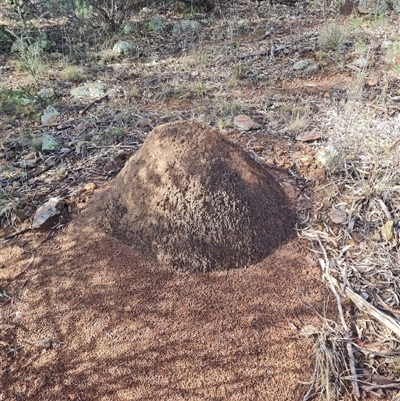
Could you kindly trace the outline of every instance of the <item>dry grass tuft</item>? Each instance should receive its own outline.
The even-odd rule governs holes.
[[[6,222],[13,223],[16,218],[16,214],[22,203],[21,199],[17,197],[12,196],[2,188],[0,186],[0,227],[3,221]]]
[[[341,333],[335,323],[324,319],[325,323],[322,327],[306,326],[303,329],[303,334],[307,336],[312,343],[313,353],[315,360],[314,372],[309,389],[303,399],[303,401],[312,400],[342,400],[345,395],[349,396],[348,386],[350,379],[350,370],[347,357],[345,350],[345,341]]]

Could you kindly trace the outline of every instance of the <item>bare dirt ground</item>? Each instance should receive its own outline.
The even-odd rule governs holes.
[[[206,274],[184,274],[153,265],[121,242],[100,232],[97,228],[90,208],[73,218],[65,231],[37,248],[34,263],[24,274],[9,282],[7,290],[13,297],[10,304],[4,311],[7,315],[2,340],[2,394],[4,400],[153,400],[158,398],[168,400],[300,400],[312,373],[311,343],[300,331],[306,324],[317,323],[319,319],[312,307],[323,315],[328,293],[319,278],[319,270],[309,257],[306,245],[295,239],[256,266]],[[12,276],[28,263],[30,256],[12,254],[14,247],[8,247],[10,257],[3,259],[10,268],[5,271]]]
[[[327,15],[302,2],[295,7],[238,1],[205,13],[191,15],[203,25],[203,34],[178,38],[150,31],[140,18],[134,20],[138,51],[128,58],[108,58],[101,52],[120,38],[112,38],[93,49],[94,58],[70,66],[68,56],[60,61],[48,60],[44,74],[34,79],[20,69],[16,56],[0,56],[1,80],[9,90],[21,90],[25,97],[45,86],[55,87],[56,97],[53,102],[61,114],[53,124],[39,124],[41,109],[21,104],[13,105],[0,121],[1,151],[1,186],[16,207],[7,213],[0,228],[1,239],[29,226],[36,208],[53,195],[66,200],[65,212],[55,226],[35,231],[29,230],[0,244],[0,395],[2,400],[278,400],[302,401],[315,374],[315,337],[306,335],[309,329],[324,326],[327,316],[338,322],[335,305],[317,262],[322,252],[304,239],[293,239],[257,265],[242,269],[198,274],[180,273],[156,264],[100,230],[93,203],[101,201],[101,194],[157,124],[194,118],[217,128],[270,170],[287,194],[298,214],[298,229],[307,223],[341,256],[360,261],[370,242],[355,231],[347,234],[327,217],[334,201],[342,207],[346,185],[332,185],[326,181],[326,165],[320,161],[319,151],[333,134],[336,116],[358,87],[361,103],[381,121],[394,121],[399,110],[393,102],[381,106],[383,96],[400,97],[398,78],[384,74],[383,33],[371,38],[372,25],[360,15],[337,16],[333,30],[362,25],[364,32],[347,34],[331,47],[320,39],[333,27]],[[367,395],[398,400],[384,385],[398,386],[398,354],[379,360],[387,343],[381,336],[371,346],[377,353],[357,353],[358,366],[370,367],[381,380]],[[83,82],[101,81],[106,85],[108,97],[92,104],[93,99],[72,99],[68,91]],[[35,150],[34,141],[48,131],[62,143],[64,151],[48,153]],[[260,125],[256,131],[241,132],[231,122],[238,113],[250,116]],[[362,54],[363,45],[368,44],[368,55],[375,64],[365,71],[354,63]],[[161,12],[169,30],[175,21],[185,18],[173,9]],[[293,70],[294,62],[310,58],[318,69]],[[352,326],[355,344],[364,341],[369,322],[358,331]],[[342,374],[346,383],[339,399],[352,400],[347,371]],[[295,138],[304,131],[318,133],[318,139],[306,143]],[[35,160],[34,167],[24,168],[23,160]],[[391,350],[398,345],[396,338],[390,336]],[[395,16],[387,24],[399,23]],[[350,252],[340,252],[351,244]]]

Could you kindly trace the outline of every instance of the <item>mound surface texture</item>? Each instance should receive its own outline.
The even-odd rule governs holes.
[[[265,168],[254,160],[238,146],[232,143],[216,130],[195,121],[168,123],[155,128],[148,136],[142,147],[127,163],[105,195],[100,207],[103,216],[102,226],[109,233],[135,249],[169,266],[188,271],[207,271],[241,267],[258,262],[288,240],[292,234],[295,216],[282,190]]]

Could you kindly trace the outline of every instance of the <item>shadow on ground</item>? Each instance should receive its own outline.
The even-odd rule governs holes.
[[[3,397],[8,400],[252,400],[260,399],[281,400],[299,400],[306,389],[299,381],[308,381],[313,373],[309,342],[294,329],[317,319],[307,306],[307,302],[321,312],[324,298],[323,285],[312,276],[312,268],[306,265],[306,248],[294,239],[257,265],[248,268],[201,274],[179,273],[153,264],[119,241],[97,230],[90,208],[72,221],[66,231],[42,246],[40,257],[21,283],[28,279],[12,307],[21,314],[13,319],[16,335],[6,347],[25,346],[15,353],[9,353],[2,368]]]

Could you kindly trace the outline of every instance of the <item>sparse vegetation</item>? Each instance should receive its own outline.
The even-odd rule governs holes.
[[[76,193],[83,181],[102,182],[117,174],[126,158],[139,149],[148,132],[161,123],[184,119],[196,119],[219,128],[247,149],[259,162],[287,172],[294,186],[299,186],[299,235],[307,240],[317,260],[328,256],[330,275],[344,285],[340,297],[344,299],[347,287],[362,296],[365,302],[390,316],[399,326],[400,290],[399,250],[400,244],[400,160],[399,153],[400,111],[400,43],[397,30],[398,14],[385,13],[368,16],[356,12],[346,17],[336,18],[344,0],[316,0],[293,7],[279,4],[220,1],[215,10],[210,4],[139,1],[15,2],[3,2],[6,12],[0,18],[0,228],[6,233],[28,223],[34,210],[44,199],[55,194],[67,198]],[[343,327],[323,317],[321,325],[307,334],[314,350],[315,368],[310,387],[303,400],[348,400],[352,381],[357,379],[363,392],[373,394],[379,387],[384,395],[389,387],[372,386],[372,374],[379,374],[398,387],[400,334],[355,307],[351,338],[358,369],[371,373],[355,378],[351,373]],[[99,81],[107,88],[101,96],[73,97],[70,92],[75,86]],[[232,119],[241,114],[251,115],[261,127],[255,131],[242,133],[235,129]],[[52,135],[61,145],[55,150],[42,149],[43,134]],[[47,105],[54,105],[60,114],[43,123],[41,118]],[[112,46],[119,41],[129,42],[135,50],[118,54]],[[305,69],[293,70],[293,63],[305,59],[315,67],[312,74]],[[295,138],[303,132],[319,133],[319,139],[304,143]],[[55,92],[51,97],[41,97],[38,92],[50,88]]]
[[[320,49],[323,51],[343,51],[348,43],[349,45],[350,37],[347,28],[334,22],[324,26],[322,33],[320,33],[319,42]]]
[[[10,122],[17,116],[15,115],[32,116],[35,112],[37,105],[37,97],[32,94],[32,89],[27,88],[25,89],[15,89],[17,90],[8,89],[4,86],[0,86],[0,113],[3,114],[4,121],[8,121]]]

